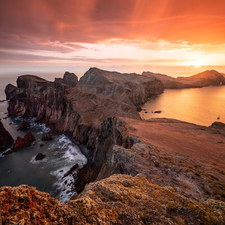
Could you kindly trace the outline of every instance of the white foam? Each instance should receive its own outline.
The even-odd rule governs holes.
[[[53,163],[58,166],[57,170],[52,171],[49,173],[53,176],[57,178],[57,180],[54,184],[54,186],[56,186],[60,193],[56,198],[63,202],[69,201],[72,196],[76,194],[77,193],[72,190],[74,181],[72,174],[67,176],[68,177],[62,178],[65,173],[70,170],[70,168],[76,164],[77,163],[78,164],[78,168],[82,168],[84,164],[88,163],[87,162],[87,158],[81,153],[79,147],[74,144],[64,135],[59,135],[55,140],[49,147],[48,149],[53,152],[51,153],[54,155],[58,155],[62,154],[63,155],[59,158],[55,158],[51,163]]]
[[[2,154],[4,153],[10,150],[11,150],[11,148],[7,148],[6,150],[0,153],[0,157],[4,158],[4,157],[8,156],[6,154],[6,156]]]

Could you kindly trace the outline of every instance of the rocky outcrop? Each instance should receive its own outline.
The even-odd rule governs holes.
[[[64,85],[58,83],[50,82],[36,76],[30,75],[25,75],[23,76],[19,76],[17,80],[17,87],[13,94],[11,94],[8,110],[9,115],[12,116],[33,117],[37,117],[37,121],[42,121],[48,123],[53,123],[57,121],[62,116],[63,106],[63,98],[65,91]],[[6,87],[6,95],[10,96],[9,95]]]
[[[22,148],[28,146],[34,142],[36,140],[34,135],[30,132],[27,132],[25,136],[23,137],[25,138],[22,138],[18,136],[17,139],[14,144],[11,150],[8,151],[3,153],[3,155],[8,155],[12,154],[12,153],[17,151]]]
[[[142,75],[147,76],[154,77],[161,81],[166,89],[175,89],[190,88],[194,88],[205,87],[211,85],[225,85],[225,77],[220,73],[214,70],[208,70],[201,73],[192,76],[186,77],[178,77],[176,78],[168,76],[163,74],[148,72],[143,72]]]
[[[17,87],[11,84],[8,84],[5,89],[6,98],[7,100],[11,99],[14,95],[16,91]]]
[[[0,122],[0,150],[1,150],[10,145],[15,141],[13,139],[9,132],[5,129],[1,121]]]
[[[147,178],[152,180],[162,186],[170,185],[178,192],[188,197],[201,201],[210,198],[225,200],[224,195],[225,170],[224,151],[224,136],[221,128],[204,127],[176,120],[168,119],[153,119],[149,121],[142,121],[125,118],[108,118],[102,124],[99,130],[94,151],[92,162],[80,169],[78,175],[74,176],[75,180],[76,193],[80,193],[87,183],[106,178],[114,174],[128,174],[134,176],[139,173],[144,174]],[[220,154],[220,159],[218,162],[218,154]],[[215,178],[217,183],[215,184]]]
[[[53,139],[52,136],[52,134],[50,133],[44,133],[41,139],[43,141],[48,141]]]
[[[29,122],[25,121],[23,121],[19,128],[16,130],[24,130],[29,127],[30,127],[30,126]]]
[[[88,147],[95,148],[95,142],[96,134],[102,121],[110,116],[122,116],[137,119],[141,119],[135,107],[131,105],[111,99],[106,98],[92,93],[86,92],[55,82],[49,82],[39,77],[28,75],[18,77],[17,82],[17,87],[13,95],[11,95],[8,111],[10,116],[37,117],[36,121],[40,122],[44,122],[48,124],[54,124],[57,131],[62,132],[69,130],[77,141],[83,144],[88,144]]]
[[[209,70],[205,71],[196,75],[195,75],[188,77],[178,77],[177,80],[184,83],[189,84],[195,85],[196,86],[203,87],[211,85],[225,85],[225,80],[224,76],[220,73],[214,70]]]
[[[47,156],[41,153],[37,153],[39,154],[35,157],[35,160],[41,160],[45,158]]]
[[[93,93],[107,98],[126,103],[132,105],[139,105],[144,103],[151,97],[162,93],[164,89],[163,84],[157,79],[153,76],[142,76],[134,73],[130,74],[123,74],[116,72],[112,72],[101,70],[97,68],[90,68],[78,82],[77,87],[80,90]]]
[[[209,200],[202,202],[198,202],[185,197],[175,192],[172,187],[161,187],[149,180],[141,173],[134,177],[126,175],[114,175],[104,180],[87,185],[81,195],[78,196],[76,200],[72,200],[63,204],[51,197],[46,193],[38,191],[35,188],[24,185],[17,187],[4,187],[0,188],[0,205],[1,211],[0,224],[85,224],[116,224],[120,225],[127,224],[131,225],[144,224],[194,224],[198,225],[203,224],[207,225],[216,224],[221,225],[225,223],[225,203],[221,201]]]
[[[58,83],[62,83],[68,85],[72,87],[75,87],[78,82],[78,77],[73,73],[65,72],[64,76],[62,77],[64,78],[55,78],[55,82]]]

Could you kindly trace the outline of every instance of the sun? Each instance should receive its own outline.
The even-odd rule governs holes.
[[[196,61],[192,63],[194,64],[193,65],[197,68],[202,66],[204,64],[200,61]]]

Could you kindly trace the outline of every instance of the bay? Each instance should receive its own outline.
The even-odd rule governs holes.
[[[152,118],[170,118],[177,119],[183,121],[200,125],[207,126],[211,125],[213,122],[218,121],[225,123],[225,86],[211,86],[202,88],[178,89],[169,89],[165,90],[162,94],[152,98],[142,106],[142,109],[145,109],[147,113],[144,111],[140,112],[141,117],[146,120]],[[160,113],[151,113],[156,111],[163,111]],[[218,116],[220,119],[218,120]]]

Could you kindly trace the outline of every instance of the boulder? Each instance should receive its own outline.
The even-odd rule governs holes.
[[[80,165],[76,164],[74,166],[70,168],[70,170],[65,173],[63,177],[63,178],[73,173],[79,166]]]
[[[136,108],[138,112],[141,112],[142,110],[141,106],[137,106]]]
[[[39,154],[35,157],[35,160],[41,160],[45,158],[47,156],[41,153],[37,153]]]
[[[12,137],[9,132],[5,129],[1,121],[0,122],[0,150],[3,149],[8,146],[12,144],[14,141]]]
[[[30,123],[26,121],[23,121],[19,128],[16,130],[25,130],[26,128],[30,127]]]
[[[34,135],[30,132],[27,132],[25,136],[23,137],[25,138],[20,138],[22,137],[18,136],[17,139],[14,144],[11,150],[8,151],[3,153],[3,155],[7,155],[12,154],[12,153],[17,151],[22,148],[28,146],[34,142],[36,140]]]
[[[52,134],[50,133],[44,133],[41,139],[43,141],[45,141],[52,140]]]
[[[154,113],[162,113],[162,111],[160,110],[156,111],[152,112]]]

